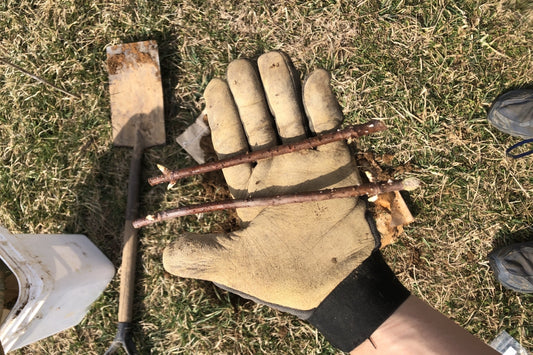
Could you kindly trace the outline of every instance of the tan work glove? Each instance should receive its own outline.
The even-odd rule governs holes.
[[[166,271],[179,276],[209,280],[226,289],[245,297],[292,313],[315,324],[333,343],[342,348],[352,347],[353,341],[337,340],[327,332],[339,333],[329,325],[323,329],[328,320],[313,321],[323,302],[342,282],[372,254],[376,246],[376,240],[365,217],[366,203],[357,197],[262,208],[241,209],[237,212],[242,221],[242,229],[230,233],[202,235],[182,234],[164,252],[163,261]],[[228,68],[226,81],[214,78],[204,92],[213,145],[220,159],[263,148],[294,141],[319,133],[335,130],[342,123],[343,115],[329,85],[330,76],[324,69],[313,72],[306,80],[301,95],[299,80],[288,57],[281,52],[269,52],[258,58],[257,68],[250,61],[241,59],[231,63]],[[244,164],[225,169],[223,173],[233,196],[237,198],[256,197],[355,185],[361,182],[355,162],[345,142],[335,142],[312,149],[280,156],[252,164]],[[331,313],[328,307],[322,313]],[[351,326],[346,324],[338,324],[339,327]]]

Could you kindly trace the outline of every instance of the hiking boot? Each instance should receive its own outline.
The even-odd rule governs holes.
[[[533,138],[533,89],[516,89],[503,94],[496,98],[488,114],[488,119],[491,124],[501,131],[510,135],[525,138]]]
[[[489,255],[489,260],[491,267],[495,274],[496,279],[506,288],[521,293],[533,293],[533,241],[529,242],[514,244],[492,252]]]

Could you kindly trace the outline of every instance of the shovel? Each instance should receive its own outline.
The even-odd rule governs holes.
[[[131,333],[135,274],[135,267],[138,241],[137,230],[133,228],[132,222],[137,216],[142,153],[145,148],[165,144],[165,138],[163,104],[163,98],[157,44],[154,40],[106,47],[109,80],[113,145],[118,146],[133,147],[133,152],[129,175],[127,204],[123,240],[118,321],[118,329],[116,337],[105,354],[112,354],[122,347],[127,354],[137,354]]]

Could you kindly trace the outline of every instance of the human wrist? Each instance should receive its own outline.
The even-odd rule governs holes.
[[[409,297],[410,293],[399,281],[384,260],[379,250],[374,250],[370,256],[338,285],[320,304],[308,319],[333,345],[346,352],[350,351],[362,343]]]
[[[369,339],[351,351],[351,355],[362,354],[368,355],[375,354],[383,355],[392,354],[406,354],[410,353],[434,355],[448,354],[453,355],[488,354],[498,355],[496,351],[476,337],[414,295],[410,295],[401,305],[379,328],[374,331]]]

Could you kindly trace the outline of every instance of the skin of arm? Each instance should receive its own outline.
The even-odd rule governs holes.
[[[351,355],[370,354],[436,354],[473,355],[480,354],[495,355],[499,353],[423,301],[412,294],[366,341],[350,352]]]

